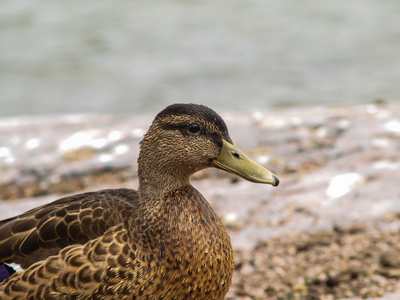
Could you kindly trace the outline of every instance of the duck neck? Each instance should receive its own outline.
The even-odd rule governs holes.
[[[181,179],[177,180],[177,178],[167,172],[159,171],[153,169],[152,172],[142,172],[139,177],[139,189],[138,189],[140,197],[139,196],[140,201],[145,201],[148,203],[150,199],[152,203],[156,203],[160,199],[164,198],[164,195],[174,190],[182,189],[189,185],[190,185],[189,178]]]
[[[190,185],[189,178],[192,172],[186,172],[186,169],[172,163],[168,164],[160,164],[161,158],[157,156],[147,156],[139,155],[138,164],[139,188],[140,201],[150,202],[156,204],[159,199],[163,199],[164,195],[174,190],[178,190]]]

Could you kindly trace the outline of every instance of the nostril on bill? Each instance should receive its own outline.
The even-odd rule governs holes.
[[[235,152],[232,152],[233,156],[238,159],[240,158],[239,152],[238,154],[235,150]]]

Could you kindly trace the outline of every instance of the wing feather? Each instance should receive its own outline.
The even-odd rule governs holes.
[[[49,254],[54,254],[64,247],[75,244],[83,244],[104,234],[107,230],[116,225],[123,222],[124,218],[135,211],[138,199],[137,191],[129,189],[109,189],[96,192],[84,193],[62,198],[51,203],[33,209],[15,217],[0,221],[0,262],[17,262],[24,268],[39,260],[44,260]]]

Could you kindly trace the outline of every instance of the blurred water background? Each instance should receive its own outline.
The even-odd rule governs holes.
[[[369,103],[377,99],[400,102],[400,1],[396,0],[283,1],[261,0],[146,1],[126,0],[115,1],[41,0],[2,0],[0,12],[0,116],[48,115],[91,112],[132,114],[153,113],[173,102],[194,102],[206,104],[218,109],[239,110],[243,109],[306,105]]]

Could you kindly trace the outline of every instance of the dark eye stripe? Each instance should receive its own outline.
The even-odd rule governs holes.
[[[214,111],[206,106],[194,104],[188,104],[178,103],[169,106],[159,113],[155,119],[155,121],[172,118],[183,116],[186,120],[191,119],[202,120],[211,124],[215,125],[222,136],[223,139],[230,143],[233,143],[229,135],[228,130],[225,123],[219,115]],[[174,125],[172,126],[166,126],[166,129],[178,129],[182,130],[182,127],[178,125]],[[186,123],[185,129],[186,133],[190,134],[191,133],[188,128]],[[204,131],[204,127],[202,130]]]

